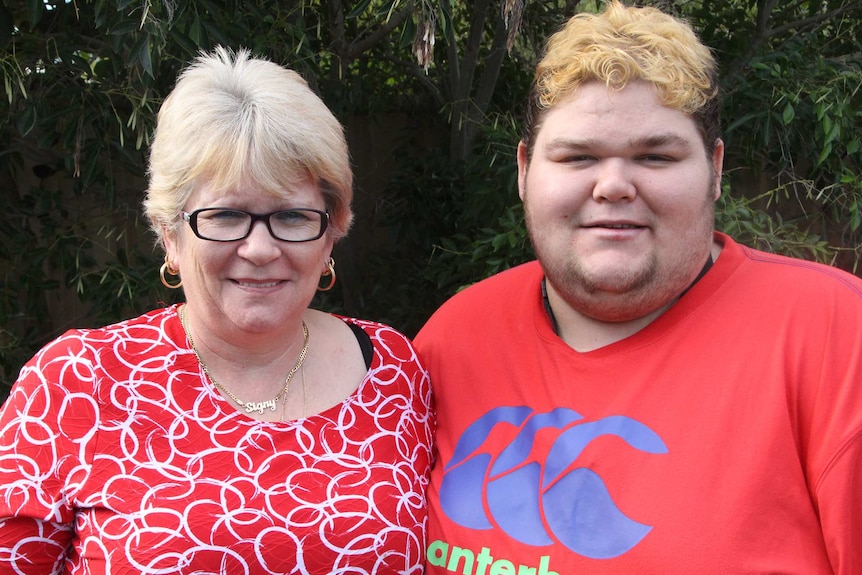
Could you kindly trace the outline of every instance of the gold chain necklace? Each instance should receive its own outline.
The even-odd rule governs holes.
[[[307,413],[307,402],[306,389],[305,372],[304,367],[301,371],[302,391],[303,405],[301,417],[305,417]],[[282,404],[280,420],[285,422],[286,402],[283,402]]]
[[[276,411],[276,404],[287,392],[293,377],[303,364],[308,351],[309,337],[309,331],[306,323],[302,321],[304,344],[296,363],[287,374],[284,386],[273,399],[261,402],[245,402],[236,397],[233,393],[222,385],[212,376],[197,350],[192,337],[185,312],[185,304],[179,310],[180,320],[194,354],[203,371],[213,385],[225,394],[248,413],[256,411],[262,415],[267,407],[272,411]]]

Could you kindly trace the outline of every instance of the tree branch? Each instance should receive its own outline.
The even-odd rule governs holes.
[[[488,56],[484,61],[485,66],[476,91],[476,95],[467,111],[466,120],[462,128],[461,145],[461,151],[463,159],[469,155],[478,132],[478,126],[482,124],[495,89],[501,68],[506,57],[509,32],[503,19],[499,15],[496,19],[495,30],[491,48]]]
[[[374,27],[374,31],[366,37],[360,40],[355,40],[347,46],[346,53],[346,57],[351,61],[357,58],[365,52],[369,50],[380,42],[395,29],[402,25],[413,12],[413,4],[411,2],[393,15],[387,20]]]
[[[839,16],[851,10],[854,6],[847,4],[828,12],[786,24],[777,28],[773,28],[768,31],[768,36],[774,36],[795,30],[799,30],[807,28],[815,28],[826,21]]]
[[[452,25],[445,27],[444,31],[446,40],[446,45],[447,59],[449,71],[449,80],[450,88],[454,99],[455,88],[458,84],[458,80],[460,76],[460,66],[458,54],[457,43]],[[446,20],[445,15],[449,16],[448,21],[451,22],[452,7],[450,0],[440,0],[440,8],[444,15],[444,20]]]
[[[761,0],[758,4],[759,8],[756,21],[756,31],[745,53],[734,60],[732,64],[728,66],[728,70],[725,76],[725,84],[733,85],[733,79],[737,77],[748,64],[760,48],[771,38],[796,31],[800,32],[814,30],[819,26],[827,22],[853,10],[857,6],[852,2],[848,2],[833,10],[802,19],[792,21],[780,26],[773,27],[769,25],[778,0]],[[782,13],[791,13],[788,9],[782,8]],[[803,2],[799,2],[795,7],[801,6]]]

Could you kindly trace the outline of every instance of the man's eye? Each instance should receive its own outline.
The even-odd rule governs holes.
[[[648,162],[662,163],[666,163],[674,161],[673,158],[665,155],[653,154],[648,154],[650,155],[645,155],[641,157],[642,160]]]

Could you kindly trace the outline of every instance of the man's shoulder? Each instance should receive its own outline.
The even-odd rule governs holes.
[[[543,272],[537,261],[531,261],[503,271],[466,287],[451,297],[436,310],[417,336],[415,341],[419,342],[429,331],[446,331],[452,326],[458,325],[462,328],[472,323],[480,323],[487,326],[490,320],[510,313],[534,293],[538,294],[539,287]]]
[[[534,260],[503,271],[465,287],[455,294],[441,306],[441,310],[449,307],[466,306],[477,306],[496,305],[500,299],[510,300],[518,294],[523,293],[533,284],[537,285],[544,274],[538,262]]]
[[[460,291],[453,297],[457,297],[462,294],[467,293],[474,296],[478,293],[486,295],[490,292],[498,291],[513,285],[520,286],[527,282],[534,280],[540,280],[543,274],[541,267],[537,260],[533,260],[505,270],[479,281],[469,285]]]
[[[774,293],[810,295],[830,293],[840,297],[849,297],[853,299],[862,299],[862,278],[834,266],[798,258],[763,251],[749,247],[739,245],[740,253],[747,264],[746,268],[749,276],[762,279],[765,285],[769,285]]]

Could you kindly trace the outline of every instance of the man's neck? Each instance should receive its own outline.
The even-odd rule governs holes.
[[[672,303],[652,312],[632,320],[616,322],[610,322],[593,318],[576,310],[565,302],[552,290],[548,290],[548,301],[550,308],[553,312],[553,319],[557,333],[569,346],[579,352],[589,352],[609,345],[633,335],[651,323],[668,309]]]
[[[579,311],[567,302],[543,279],[542,292],[546,308],[556,333],[571,347],[579,352],[589,352],[617,342],[633,335],[646,327],[667,311],[673,305],[705,275],[721,252],[721,245],[713,243],[710,255],[697,277],[680,293],[658,308],[631,319],[620,321],[609,321],[596,318]]]

